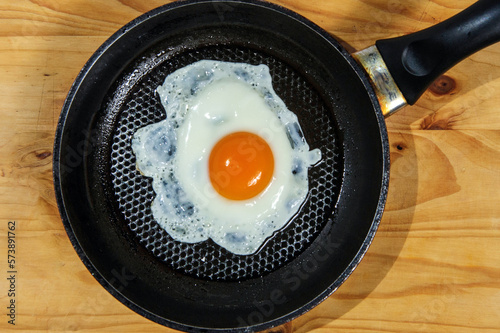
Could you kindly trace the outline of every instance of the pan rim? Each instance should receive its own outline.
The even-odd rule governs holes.
[[[210,328],[209,331],[226,332],[236,332],[252,330],[261,330],[285,323],[307,312],[323,301],[342,285],[362,260],[372,242],[381,220],[384,209],[388,191],[390,158],[388,136],[384,118],[374,91],[365,72],[338,41],[324,30],[299,14],[278,5],[256,0],[245,1],[241,0],[184,0],[171,3],[154,9],[136,18],[121,28],[105,41],[93,54],[83,67],[71,87],[65,100],[56,130],[54,145],[53,168],[54,185],[57,203],[63,224],[72,244],[81,260],[97,281],[111,294],[123,304],[150,320],[175,329],[207,332],[206,328],[189,326],[158,316],[137,305],[122,294],[102,276],[85,252],[75,233],[66,211],[66,203],[62,194],[61,177],[61,145],[66,121],[75,96],[90,70],[111,45],[120,39],[130,30],[142,24],[151,18],[179,7],[194,5],[201,3],[240,3],[256,5],[284,14],[301,23],[323,38],[340,53],[357,75],[366,90],[371,101],[378,125],[382,147],[382,168],[383,172],[377,209],[365,240],[350,264],[338,278],[332,282],[329,288],[306,304],[285,316],[252,326],[236,328]]]

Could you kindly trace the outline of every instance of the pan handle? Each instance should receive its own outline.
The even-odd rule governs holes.
[[[395,38],[380,40],[376,42],[376,46],[396,84],[402,93],[407,103],[413,105],[433,81],[457,63],[472,54],[500,40],[500,0],[479,0],[474,4],[458,14],[434,26],[418,32]]]

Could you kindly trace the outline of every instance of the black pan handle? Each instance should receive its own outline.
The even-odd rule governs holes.
[[[397,85],[403,94],[408,104],[413,105],[427,88],[436,79],[450,68],[473,53],[494,43],[500,41],[500,0],[479,0],[474,4],[458,14],[436,25],[421,31],[400,37],[376,41],[376,45]]]

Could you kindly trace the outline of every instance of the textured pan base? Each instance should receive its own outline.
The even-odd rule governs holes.
[[[110,162],[111,184],[108,192],[113,194],[118,214],[138,238],[140,243],[166,264],[183,273],[211,280],[240,280],[260,276],[279,268],[297,256],[313,241],[332,214],[339,190],[341,152],[337,146],[335,122],[327,116],[329,112],[321,97],[299,72],[277,58],[250,48],[228,45],[222,46],[218,45],[179,52],[173,55],[158,49],[148,51],[140,60],[131,64],[130,68],[119,80],[115,90],[110,91],[106,108],[112,108],[114,99],[125,100],[114,120]],[[130,139],[137,129],[164,119],[166,115],[155,91],[169,73],[201,59],[208,59],[269,65],[275,91],[298,117],[310,149],[320,148],[323,156],[321,163],[309,170],[309,196],[299,213],[283,230],[277,232],[256,254],[247,256],[234,255],[209,240],[198,244],[181,243],[172,239],[155,221],[151,213],[150,206],[155,196],[150,179],[139,174],[135,166],[135,157],[131,151]]]

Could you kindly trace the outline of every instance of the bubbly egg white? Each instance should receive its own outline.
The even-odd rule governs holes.
[[[254,66],[247,64],[203,60],[173,72],[157,90],[167,115],[165,120],[139,129],[132,138],[132,148],[136,156],[137,168],[146,176],[153,178],[153,186],[156,196],[152,204],[152,213],[157,222],[176,240],[189,243],[201,242],[210,238],[219,245],[236,254],[246,255],[255,253],[275,231],[284,227],[297,213],[306,198],[308,191],[308,168],[321,160],[321,152],[317,149],[310,151],[295,114],[289,110],[273,90],[269,68],[265,65]],[[212,149],[217,142],[228,134],[242,131],[258,134],[269,144],[274,156],[274,171],[272,180],[263,192],[248,200],[230,200],[218,194],[212,186],[208,170],[208,160]]]

